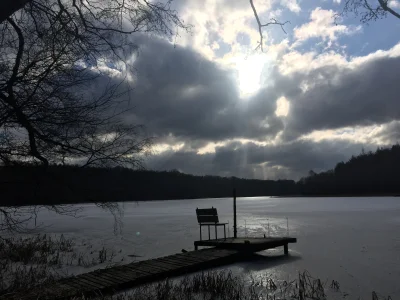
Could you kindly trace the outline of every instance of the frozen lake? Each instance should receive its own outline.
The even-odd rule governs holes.
[[[330,282],[334,279],[340,283],[342,291],[349,292],[349,299],[371,299],[371,292],[374,290],[383,295],[390,296],[394,299],[400,298],[400,202],[400,198],[391,197],[315,198],[277,198],[259,197],[255,198],[237,198],[238,236],[260,236],[264,234],[274,236],[287,236],[287,217],[290,236],[298,237],[298,244],[289,244],[290,258],[282,257],[283,249],[270,250],[262,254],[271,258],[255,262],[239,263],[228,268],[248,278],[262,277],[267,274],[278,280],[294,279],[299,271],[307,270],[314,276]],[[181,249],[194,250],[193,241],[199,238],[199,230],[194,209],[215,206],[218,210],[221,222],[230,222],[230,235],[233,235],[233,202],[231,198],[223,199],[206,199],[123,203],[124,212],[122,233],[115,235],[113,228],[114,220],[110,214],[90,204],[85,204],[80,218],[74,218],[56,215],[49,212],[41,212],[38,221],[50,226],[41,229],[45,232],[61,234],[72,237],[81,242],[89,242],[99,246],[113,247],[117,251],[122,250],[123,255],[134,254],[144,259],[178,253]],[[207,235],[205,228],[203,237]]]

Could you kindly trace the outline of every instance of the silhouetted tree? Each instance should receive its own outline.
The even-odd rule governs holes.
[[[138,167],[141,155],[148,148],[150,140],[141,134],[141,125],[133,125],[122,122],[121,117],[124,111],[120,97],[130,89],[124,82],[129,66],[126,59],[136,47],[128,35],[138,32],[151,32],[169,36],[173,35],[175,27],[188,29],[170,7],[170,3],[157,3],[133,0],[49,0],[11,1],[5,0],[0,5],[0,160],[6,165],[16,165],[25,162],[33,162],[45,168],[51,164],[78,163],[82,166],[88,165],[101,166],[120,165]],[[119,75],[113,75],[113,81],[107,80],[102,66],[111,66]],[[1,209],[0,213],[6,216],[6,211]],[[10,220],[8,228],[14,224]],[[97,83],[94,91],[92,87]]]
[[[0,182],[8,182],[0,187],[0,205],[27,205],[31,204],[38,205],[46,205],[50,204],[91,202],[104,203],[115,201],[127,201],[181,199],[200,198],[231,197],[232,187],[232,178],[213,176],[196,176],[179,172],[175,170],[158,172],[154,171],[136,170],[121,167],[109,168],[81,168],[77,166],[49,166],[48,171],[52,176],[43,176],[42,183],[37,191],[29,188],[16,190],[12,187],[16,185],[22,186],[32,184],[30,178],[37,175],[36,167],[30,166],[0,167]],[[296,194],[296,186],[294,180],[259,180],[235,178],[235,186],[239,196],[267,196]],[[57,177],[63,177],[63,183],[56,180]]]
[[[112,65],[122,73],[129,67],[126,63],[126,55],[131,55],[136,46],[130,41],[129,34],[140,32],[152,32],[169,35],[173,34],[172,26],[185,27],[173,10],[167,4],[133,1],[32,0],[27,2],[21,9],[5,19],[0,25],[0,109],[0,122],[1,136],[0,158],[4,163],[11,164],[22,161],[37,161],[46,166],[51,163],[70,161],[92,164],[103,165],[108,163],[137,165],[139,161],[136,154],[146,149],[149,141],[139,135],[140,126],[124,124],[119,118],[123,110],[120,105],[120,95],[130,89],[122,87],[123,75],[118,83],[104,82],[102,68],[104,64]],[[94,93],[86,92],[97,81],[101,81]]]
[[[400,15],[394,8],[390,6],[390,0],[373,0],[375,1],[367,0],[345,0],[343,10],[339,16],[342,16],[351,13],[355,15],[360,17],[360,21],[363,23],[368,23],[372,21],[377,21],[375,20],[386,18],[388,14],[400,19]]]
[[[333,170],[316,174],[311,174],[297,183],[302,194],[311,195],[367,195],[400,194],[400,145],[397,144],[389,148],[379,148],[374,152],[368,152],[362,151],[360,155],[351,157],[347,162],[339,162]]]

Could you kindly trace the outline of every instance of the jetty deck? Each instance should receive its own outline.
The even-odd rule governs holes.
[[[87,273],[67,278],[62,279],[54,283],[43,285],[24,291],[0,296],[0,300],[12,300],[21,299],[25,300],[42,299],[68,299],[73,297],[85,295],[85,296],[111,294],[134,287],[135,286],[152,282],[170,277],[189,273],[236,262],[250,252],[256,252],[267,249],[283,246],[286,254],[288,254],[288,243],[296,243],[296,238],[228,238],[226,239],[196,241],[197,246],[201,246],[214,247],[205,249],[176,254],[159,258],[136,262],[128,264],[97,270]]]
[[[238,260],[240,256],[240,252],[236,250],[220,249],[202,249],[204,250],[194,251],[167,256],[155,259],[148,260],[97,270],[87,273],[63,279],[53,283],[40,286],[25,291],[12,294],[1,295],[0,300],[12,300],[21,299],[25,300],[42,299],[68,299],[77,296],[85,295],[86,296],[103,294],[112,294],[119,291],[131,288],[137,285],[148,283],[173,276],[182,275],[187,273],[234,262]]]
[[[20,292],[0,296],[0,300],[12,300],[21,299],[25,300],[42,299],[68,299],[73,297],[85,295],[85,296],[111,294],[134,287],[141,284],[144,284],[174,276],[185,274],[227,264],[233,263],[244,257],[246,253],[283,246],[286,254],[288,254],[288,243],[292,243],[296,242],[296,238],[228,238],[226,239],[196,241],[194,245],[201,246],[214,247],[205,249],[176,254],[159,258],[136,262],[128,264],[97,270],[87,273],[63,279],[53,283],[40,286]]]
[[[225,249],[236,250],[244,252],[258,252],[260,251],[278,247],[283,246],[285,254],[288,254],[288,244],[297,242],[297,238],[287,237],[279,237],[251,238],[242,237],[238,238],[226,238],[210,240],[205,240],[195,241],[194,244],[196,251],[200,246],[207,247],[215,247],[219,249]]]

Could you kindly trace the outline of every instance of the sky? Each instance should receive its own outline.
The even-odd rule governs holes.
[[[284,25],[285,33],[280,26],[265,27],[263,31],[264,40],[263,51],[256,49],[259,39],[258,28],[248,0],[175,0],[172,4],[186,24],[194,25],[189,34],[180,29],[179,36],[169,40],[151,35],[135,35],[134,39],[140,50],[131,55],[133,88],[129,96],[132,111],[126,117],[128,121],[145,125],[146,133],[155,139],[151,155],[145,158],[145,167],[156,170],[175,170],[198,175],[214,175],[264,179],[298,179],[308,174],[309,170],[320,172],[334,167],[336,163],[347,160],[354,155],[398,142],[400,135],[400,84],[400,20],[392,16],[367,24],[361,24],[358,16],[350,15],[335,19],[335,15],[343,9],[343,0],[253,0],[263,24],[271,18],[291,22]],[[390,1],[391,7],[400,9],[400,2]]]

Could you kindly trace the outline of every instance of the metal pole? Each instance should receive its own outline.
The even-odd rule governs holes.
[[[233,195],[234,201],[233,205],[234,213],[234,238],[237,238],[237,224],[236,207],[236,189],[233,189]]]
[[[287,236],[289,236],[289,230],[288,217],[286,217],[287,221]]]

